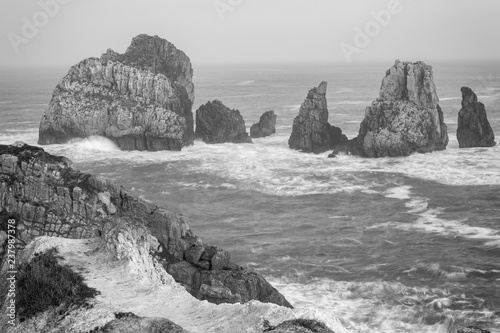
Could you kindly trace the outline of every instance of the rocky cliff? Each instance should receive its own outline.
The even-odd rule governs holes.
[[[55,88],[48,108],[41,119],[38,144],[48,144],[65,143],[74,138],[83,138],[93,135],[98,135],[108,137],[124,150],[179,150],[184,146],[193,144],[194,135],[192,107],[194,100],[194,86],[192,82],[193,72],[189,58],[171,43],[157,36],[139,35],[133,39],[131,44],[123,55],[110,50],[99,58],[89,58],[72,67],[67,74]]]
[[[329,115],[327,107],[326,94],[327,82],[323,81],[319,86],[311,89],[306,98],[300,107],[299,114],[294,120],[293,125],[292,132],[288,142],[290,148],[307,152],[320,153],[331,149],[336,145],[347,141],[347,137],[343,135],[341,129],[331,125],[328,122]]]
[[[447,126],[444,122],[443,113],[439,105],[439,101],[433,79],[432,67],[422,62],[402,62],[397,60],[392,68],[387,71],[382,83],[379,96],[365,111],[365,117],[361,124],[358,136],[347,144],[337,146],[336,150],[356,154],[367,157],[406,156],[416,152],[422,153],[445,149],[448,142]]]
[[[484,104],[478,101],[476,94],[468,87],[461,87],[462,99],[462,108],[459,112],[458,117],[457,137],[460,148],[475,147],[491,147],[495,145],[495,139],[493,131],[488,120]]]
[[[253,143],[246,130],[245,121],[238,110],[230,109],[217,99],[200,106],[196,112],[196,138],[200,138],[206,143],[212,144],[229,142],[236,143]]]
[[[276,132],[276,123],[277,117],[272,109],[271,111],[267,111],[260,117],[259,122],[252,125],[250,129],[250,136],[253,138],[259,138],[269,136]]]
[[[261,276],[254,271],[240,266],[231,261],[229,253],[215,246],[206,244],[192,232],[188,221],[182,217],[130,195],[121,187],[107,179],[82,173],[72,167],[71,161],[63,157],[50,155],[41,148],[20,144],[15,146],[0,145],[0,213],[14,215],[17,222],[17,237],[21,243],[27,243],[36,237],[43,235],[77,239],[89,239],[95,237],[125,239],[132,238],[147,248],[151,254],[170,275],[196,298],[215,303],[243,303],[254,300],[291,307],[289,302]]]

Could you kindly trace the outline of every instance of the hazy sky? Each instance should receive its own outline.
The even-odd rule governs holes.
[[[404,60],[423,60],[500,59],[500,0],[268,0],[0,0],[0,66],[72,65],[87,57],[99,56],[109,48],[123,53],[133,37],[141,33],[161,36],[173,43],[190,57],[194,64],[214,62],[341,62],[354,64],[369,61],[385,61],[390,64],[397,58]]]

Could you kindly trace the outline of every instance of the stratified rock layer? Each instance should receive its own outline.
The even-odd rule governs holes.
[[[276,132],[276,121],[277,117],[273,110],[264,113],[260,118],[259,122],[252,125],[250,129],[250,136],[253,138],[260,138],[270,136]]]
[[[246,130],[245,121],[238,110],[228,108],[220,100],[214,100],[200,106],[196,112],[196,130],[195,134],[196,138],[200,138],[206,143],[210,144],[231,142],[232,143],[253,143]]]
[[[140,35],[135,37],[126,52],[122,55],[110,50],[100,58],[89,58],[72,67],[67,74],[55,88],[49,106],[41,120],[38,144],[56,144],[65,143],[74,138],[83,138],[95,135],[108,137],[124,150],[179,150],[184,146],[193,144],[194,135],[192,107],[194,100],[194,86],[192,82],[193,72],[189,58],[168,41],[157,36]]]
[[[168,272],[196,298],[216,303],[243,303],[253,299],[285,306],[291,307],[287,300],[260,275],[252,270],[241,267],[231,261],[229,253],[215,246],[203,243],[191,230],[188,222],[185,218],[130,195],[123,189],[107,179],[82,173],[72,167],[70,161],[63,157],[50,155],[40,148],[21,144],[14,146],[0,145],[0,216],[10,216],[16,220],[17,226],[16,237],[22,242],[26,243],[38,236],[44,235],[71,238],[90,238],[99,236],[105,239],[116,239],[109,244],[122,244],[124,239],[134,239],[139,247],[146,246]],[[121,250],[115,249],[115,253],[127,253],[122,245],[117,245]]]
[[[443,113],[439,105],[439,101],[433,79],[432,67],[422,62],[402,62],[397,60],[392,68],[387,71],[380,89],[380,96],[365,111],[365,117],[361,124],[358,136],[346,144],[335,147],[339,151],[345,151],[367,157],[406,156],[416,152],[422,153],[445,149],[448,142],[447,127],[443,119]]]
[[[343,135],[341,129],[331,125],[328,122],[329,115],[327,107],[326,94],[327,82],[323,81],[319,86],[311,89],[300,108],[299,115],[294,119],[292,132],[288,142],[290,148],[306,152],[321,153],[333,148],[337,144],[347,141],[347,137]]]
[[[460,148],[475,147],[491,147],[495,145],[495,139],[493,131],[488,120],[484,104],[478,101],[476,94],[469,87],[461,87],[462,97],[462,108],[459,112],[458,117],[457,137]]]

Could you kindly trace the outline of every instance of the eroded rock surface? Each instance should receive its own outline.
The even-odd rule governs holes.
[[[273,110],[264,113],[260,118],[259,122],[252,125],[250,129],[250,136],[253,138],[260,138],[270,136],[276,132],[276,121],[277,117]]]
[[[477,147],[491,147],[496,145],[494,133],[488,120],[484,104],[478,101],[476,94],[468,87],[461,87],[462,99],[462,108],[459,112],[458,117],[457,137],[460,148]]]
[[[290,148],[306,152],[321,153],[333,148],[336,145],[347,141],[347,137],[343,134],[340,128],[330,125],[328,121],[329,115],[327,107],[326,94],[327,82],[323,81],[319,86],[311,89],[308,93],[307,97],[300,107],[299,115],[294,119],[292,132],[288,142]]]
[[[144,246],[161,264],[166,270],[196,298],[216,303],[244,303],[254,299],[284,306],[291,307],[290,303],[260,275],[253,270],[244,268],[231,261],[230,254],[222,249],[205,243],[191,231],[188,221],[184,218],[131,195],[108,179],[83,173],[73,168],[70,161],[63,157],[50,155],[40,148],[21,144],[14,146],[0,145],[0,217],[16,218],[17,226],[16,236],[20,243],[27,243],[36,237],[42,235],[81,239],[97,237],[114,240],[107,243],[116,245],[115,252],[123,255]],[[127,250],[125,239],[134,239],[138,245]]]
[[[206,143],[210,144],[231,142],[232,143],[253,143],[246,130],[245,121],[238,110],[228,108],[220,100],[214,100],[200,106],[196,112],[196,138],[200,138]]]
[[[394,65],[387,71],[382,83],[379,96],[365,111],[365,117],[361,124],[358,136],[348,142],[337,146],[334,152],[342,151],[367,157],[406,156],[416,152],[422,153],[445,149],[448,143],[447,127],[444,121],[433,79],[432,67],[422,62],[402,62],[397,60]]]
[[[82,138],[97,135],[109,138],[124,150],[178,150],[193,143],[194,131],[192,108],[194,100],[193,72],[189,58],[171,43],[157,36],[140,35],[135,37],[126,52],[122,55],[110,50],[99,58],[89,58],[72,67],[67,74],[55,88],[48,108],[41,119],[38,144],[55,144],[66,143],[74,138]]]

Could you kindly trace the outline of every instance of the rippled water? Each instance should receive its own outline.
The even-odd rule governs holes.
[[[457,114],[460,107],[460,86],[471,86],[485,105],[494,131],[500,132],[500,66],[438,64],[434,66],[435,81],[449,128],[450,143],[446,151],[400,158],[367,159],[345,156],[327,160],[327,153],[318,155],[303,154],[287,148],[292,121],[309,88],[327,79],[330,122],[340,127],[351,137],[356,134],[366,106],[377,96],[381,78],[390,64],[343,68],[334,66],[297,66],[290,68],[279,66],[212,67],[198,68],[195,63],[196,107],[210,99],[220,99],[230,107],[240,109],[249,127],[265,110],[274,109],[278,116],[277,133],[272,137],[254,140],[254,145],[236,144],[207,145],[199,141],[180,152],[121,152],[105,139],[96,137],[63,145],[45,146],[49,152],[69,156],[81,170],[109,177],[122,184],[135,194],[188,217],[195,232],[206,241],[223,247],[231,252],[234,260],[260,271],[297,307],[309,307],[337,316],[350,332],[447,332],[456,325],[477,324],[498,333],[500,326],[500,147],[459,149],[455,135]],[[21,73],[4,73],[0,86],[0,143],[22,140],[31,144],[36,144],[38,122],[54,87],[65,70],[42,71],[33,82]]]

